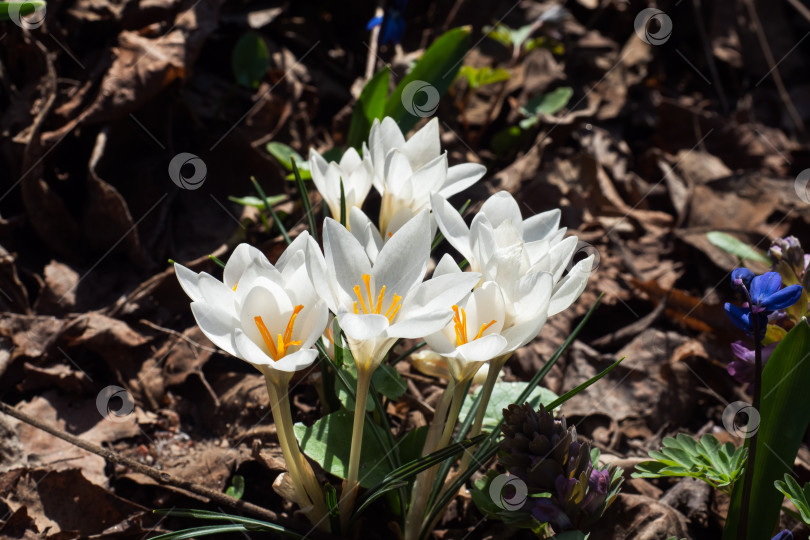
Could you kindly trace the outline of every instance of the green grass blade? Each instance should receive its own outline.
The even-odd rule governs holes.
[[[559,397],[546,408],[550,411],[564,403],[572,397],[576,395],[595,383],[614,369],[624,360],[624,357],[615,362],[610,366],[600,373]]]
[[[746,465],[754,467],[753,480],[749,508],[756,509],[747,516],[740,516],[744,481],[736,483],[723,536],[723,540],[733,540],[737,538],[738,528],[743,527],[747,540],[758,540],[771,537],[778,520],[783,497],[774,487],[774,482],[783,478],[785,473],[790,473],[802,439],[810,422],[810,394],[807,390],[810,385],[810,327],[807,320],[802,320],[782,340],[771,355],[763,371],[759,429],[757,433],[757,447],[754,462]]]
[[[291,240],[286,229],[272,206],[269,202],[268,198],[256,179],[255,177],[251,177],[251,181],[255,189],[264,203],[266,209],[270,214],[275,224],[278,228],[288,246],[291,242]]]
[[[317,243],[319,241],[317,224],[313,212],[306,185],[301,176],[294,157],[291,161],[292,169],[304,207],[310,230],[310,233]]]

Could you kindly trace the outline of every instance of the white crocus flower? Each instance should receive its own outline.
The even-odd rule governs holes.
[[[457,385],[471,380],[481,366],[485,363],[501,354],[507,346],[508,342],[501,334],[505,324],[506,316],[503,298],[496,283],[490,281],[475,289],[462,304],[453,306],[454,315],[452,322],[439,331],[424,338],[430,348],[447,359],[450,373]]]
[[[296,501],[314,524],[324,523],[326,509],[322,489],[310,466],[301,453],[295,438],[287,388],[294,373],[310,366],[319,354],[311,347],[324,331],[328,316],[328,308],[315,292],[305,264],[307,247],[317,243],[304,231],[285,251],[274,266],[256,249],[243,244],[235,249],[224,270],[224,282],[204,273],[197,274],[180,265],[174,265],[179,281],[192,300],[191,309],[202,332],[215,344],[227,352],[254,365],[265,377],[270,398],[270,404],[280,443],[296,493]]]
[[[587,283],[594,257],[590,256],[577,263],[563,276],[576,249],[577,237],[563,238],[567,229],[559,229],[560,211],[556,209],[538,214],[523,221],[517,202],[508,192],[499,192],[490,197],[475,216],[469,228],[456,210],[439,195],[432,196],[433,211],[438,225],[445,237],[469,262],[471,270],[480,271],[485,279],[497,282],[505,297],[508,312],[516,317],[513,308],[522,299],[521,281],[525,276],[538,272],[551,274],[553,285],[547,316],[555,315],[567,308],[579,297]]]
[[[429,217],[426,210],[408,222],[385,242],[372,264],[364,247],[350,232],[333,220],[326,218],[323,229],[324,255],[314,248],[309,250],[307,260],[315,287],[337,317],[339,325],[345,334],[357,368],[357,392],[350,458],[345,487],[341,501],[341,517],[346,521],[356,496],[365,407],[371,376],[398,338],[419,338],[437,331],[446,325],[452,317],[451,307],[467,295],[481,276],[474,273],[440,276],[423,282],[429,259],[431,239]]]
[[[333,162],[328,162],[315,150],[310,150],[310,168],[313,182],[328,206],[332,215],[336,220],[340,220],[341,206],[341,181],[342,181],[345,200],[345,206],[347,214],[352,207],[361,208],[371,188],[374,176],[371,161],[368,157],[362,158],[355,149],[351,148],[344,153],[339,163]]]
[[[308,261],[315,288],[336,315],[360,370],[374,371],[397,338],[419,338],[441,329],[452,317],[451,306],[467,295],[481,276],[476,273],[465,273],[460,276],[443,275],[423,282],[430,254],[430,229],[428,212],[422,212],[389,238],[382,247],[373,263],[356,237],[333,220],[326,218],[324,226],[324,260],[319,251],[312,249],[308,254]]]
[[[508,192],[498,192],[488,199],[473,219],[469,228],[456,210],[439,195],[432,195],[432,206],[437,223],[445,237],[470,263],[470,268],[481,272],[485,279],[498,283],[504,297],[507,322],[502,333],[509,343],[501,355],[491,360],[488,377],[481,391],[481,403],[469,436],[476,436],[481,432],[485,411],[493,390],[498,374],[513,351],[529,342],[539,333],[549,316],[559,313],[571,305],[586,287],[594,259],[592,255],[577,263],[563,276],[566,268],[570,263],[577,246],[577,237],[564,238],[566,229],[559,229],[560,210],[544,212],[523,220],[518,204]],[[461,464],[462,471],[469,464],[470,457],[465,455]]]
[[[430,207],[430,194],[438,193],[447,198],[460,192],[477,182],[485,174],[486,168],[479,164],[466,163],[448,167],[446,152],[442,154],[437,118],[433,119],[406,141],[396,122],[389,116],[381,121],[375,120],[371,128],[368,145],[363,147],[363,154],[370,159],[374,172],[374,185],[382,197],[379,224],[379,228],[383,235],[394,232],[406,222],[421,211]]]

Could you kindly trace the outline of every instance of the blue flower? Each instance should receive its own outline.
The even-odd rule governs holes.
[[[743,267],[734,269],[731,275],[732,287],[736,290],[750,289],[751,280],[756,276],[751,270]]]
[[[407,5],[408,0],[395,0],[393,5],[385,14],[385,16],[374,16],[368,23],[366,29],[370,30],[379,25],[383,25],[380,37],[380,44],[393,43],[400,43],[404,34],[405,28],[405,21],[402,15]]]
[[[784,529],[771,539],[772,540],[793,540],[793,536],[790,530]]]
[[[802,285],[792,285],[781,289],[782,283],[781,276],[776,272],[768,272],[762,275],[754,277],[751,281],[750,288],[750,294],[754,312],[763,311],[771,312],[790,307],[798,301],[802,293]]]
[[[754,276],[753,272],[745,268],[740,268],[732,272],[732,287],[747,293],[750,301],[741,308],[728,303],[725,304],[725,310],[733,324],[752,336],[755,321],[760,334],[757,338],[761,339],[765,336],[768,320],[768,315],[773,312],[787,308],[798,301],[802,293],[802,288],[799,284],[783,288],[780,275],[776,272],[768,272],[759,276]]]

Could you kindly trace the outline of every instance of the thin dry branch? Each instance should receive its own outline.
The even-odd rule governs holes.
[[[110,463],[124,465],[133,471],[147,476],[162,484],[168,485],[181,490],[205,497],[212,501],[264,520],[270,521],[293,530],[301,529],[307,525],[284,519],[274,512],[251,503],[240,500],[204,486],[172,476],[168,473],[156,469],[89,442],[65,431],[43,422],[3,402],[0,402],[0,411],[82,449],[100,456]],[[313,538],[327,538],[329,537],[316,531],[310,531],[305,536]]]

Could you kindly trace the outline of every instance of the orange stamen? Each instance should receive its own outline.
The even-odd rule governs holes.
[[[363,309],[364,313],[368,314],[369,313],[362,295],[361,289],[359,285],[355,285],[353,289],[359,300]],[[355,313],[358,313],[356,305],[355,301]],[[364,275],[364,279],[365,277],[368,275]]]
[[[277,361],[286,356],[289,346],[300,346],[301,340],[292,341],[292,333],[297,316],[303,309],[304,305],[297,305],[294,309],[285,329],[284,334],[277,334],[277,343],[275,343],[268,329],[260,316],[254,317],[254,321],[258,328],[265,344],[270,352],[270,356]]]
[[[234,291],[235,292],[237,288],[238,283],[234,285],[232,289],[232,291]]]
[[[274,360],[278,360],[278,353],[276,349],[275,344],[268,330],[261,317],[262,316],[255,316],[254,321],[258,328],[265,344],[271,352],[271,356]]]
[[[479,331],[473,340],[481,338],[484,332],[490,327],[496,323],[496,320],[493,320],[488,323],[482,325]]]
[[[394,298],[391,305],[385,315],[389,320],[389,322],[393,322],[393,319],[396,315],[401,307],[401,303],[402,297],[394,293]]]
[[[360,285],[355,285],[353,289],[360,303],[360,307],[357,301],[354,302],[354,313],[358,315],[361,306],[364,314],[381,314],[385,299],[386,286],[382,286],[375,302],[371,292],[370,282],[371,276],[365,273],[362,277],[365,284],[366,292],[364,296]],[[402,297],[394,293],[393,300],[385,315],[391,323],[401,307],[401,303]]]
[[[460,346],[469,342],[467,334],[467,323],[465,310],[456,305],[452,307],[454,314],[453,320],[454,326],[454,330],[457,346]],[[496,320],[493,320],[488,323],[482,324],[477,334],[472,340],[473,341],[482,337],[484,332],[490,327],[496,323]]]
[[[376,314],[380,314],[386,286],[383,286],[378,296],[376,308],[374,309],[374,313]]]

